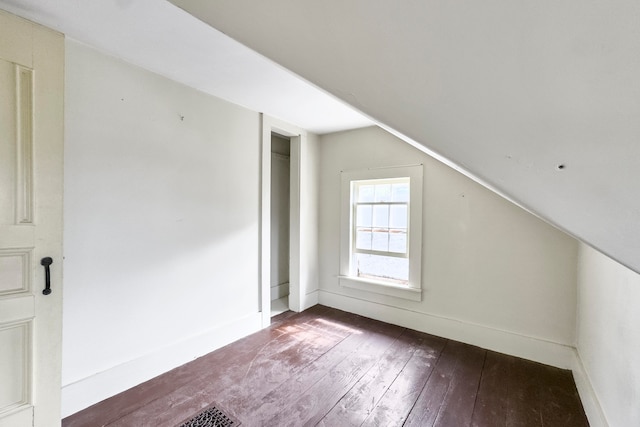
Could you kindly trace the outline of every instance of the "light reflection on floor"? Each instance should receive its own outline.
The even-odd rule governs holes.
[[[317,318],[318,319],[314,319],[318,322],[323,323],[344,331],[355,334],[359,334],[363,333],[360,330],[348,327],[331,321],[325,319]]]

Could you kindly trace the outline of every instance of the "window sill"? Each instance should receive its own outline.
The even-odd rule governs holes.
[[[338,276],[340,285],[344,287],[390,296],[415,301],[421,301],[422,291],[423,290],[384,282],[347,276]]]

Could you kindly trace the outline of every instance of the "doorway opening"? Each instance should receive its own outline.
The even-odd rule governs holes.
[[[271,323],[271,264],[271,181],[272,133],[282,137],[289,142],[290,155],[289,170],[289,217],[288,221],[289,231],[289,254],[288,258],[289,268],[289,288],[288,309],[297,312],[317,304],[317,291],[308,292],[309,282],[309,265],[315,265],[314,260],[310,259],[314,253],[307,242],[313,242],[317,240],[314,233],[317,228],[314,217],[302,214],[302,209],[313,210],[315,205],[311,202],[309,193],[315,194],[313,189],[302,192],[300,188],[310,188],[314,183],[313,179],[304,180],[308,167],[302,163],[309,156],[306,131],[263,114],[262,119],[261,157],[260,240],[260,256],[259,307],[262,327],[268,327]]]
[[[291,138],[271,132],[271,187],[270,195],[271,201],[270,235],[271,239],[270,258],[270,289],[271,313],[272,317],[289,309],[290,255],[290,166]]]

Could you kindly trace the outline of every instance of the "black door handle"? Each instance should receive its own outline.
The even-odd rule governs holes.
[[[49,295],[52,291],[50,285],[50,267],[49,267],[53,262],[52,258],[50,257],[46,257],[41,259],[41,265],[43,265],[45,269],[45,289],[41,292],[45,295]]]

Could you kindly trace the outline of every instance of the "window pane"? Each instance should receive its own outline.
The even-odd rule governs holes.
[[[389,226],[392,228],[407,228],[407,224],[408,212],[407,205],[390,205],[390,217]]]
[[[376,255],[364,254],[356,254],[357,274],[360,277],[365,277],[397,280],[407,284],[409,273],[409,260],[406,258],[399,258]]]
[[[378,231],[373,233],[372,245],[372,249],[374,250],[387,252],[389,247],[389,232],[380,232]]]
[[[375,196],[374,201],[377,202],[387,202],[391,201],[391,184],[378,184],[380,185],[375,185]]]
[[[391,230],[389,237],[389,252],[402,253],[406,253],[407,249],[407,236],[405,230]]]
[[[358,205],[356,208],[356,227],[372,227],[372,205]]]
[[[357,202],[373,202],[374,200],[374,185],[360,185],[358,186],[357,195],[358,195]]]
[[[375,205],[373,211],[373,226],[379,228],[389,228],[389,205]]]
[[[372,246],[372,234],[369,228],[364,230],[356,230],[356,249],[364,249],[371,250]]]
[[[404,183],[392,184],[392,202],[409,202],[409,182]]]

